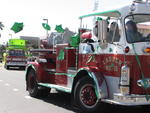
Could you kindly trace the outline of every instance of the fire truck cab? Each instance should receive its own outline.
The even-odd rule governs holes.
[[[76,105],[82,110],[87,111],[94,111],[97,109],[101,109],[101,103],[108,103],[129,106],[146,105],[150,105],[150,37],[150,5],[149,1],[135,1],[130,5],[119,9],[107,11],[96,12],[86,15],[80,16],[81,21],[81,25],[79,31],[80,41],[79,46],[72,46],[68,43],[61,43],[53,45],[51,48],[35,50],[32,51],[41,53],[39,57],[35,62],[29,62],[26,70],[26,83],[27,89],[29,93],[32,97],[36,97],[49,94],[51,88],[53,88],[71,94],[72,98],[72,102]],[[94,25],[92,24],[94,19]],[[61,34],[64,39],[65,37]]]

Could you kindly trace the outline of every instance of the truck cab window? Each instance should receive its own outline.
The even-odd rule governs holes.
[[[118,42],[120,38],[119,29],[117,22],[112,22],[110,25],[109,31],[109,35],[108,33],[110,41],[117,42]]]
[[[121,37],[120,33],[121,29],[120,31],[120,20],[118,18],[114,18],[113,16],[113,18],[107,17],[103,18],[102,19],[102,20],[96,21],[93,28],[93,32],[94,36],[96,36],[98,39],[99,37],[97,36],[102,36],[100,39],[101,40],[106,40],[107,43],[118,42],[120,41],[120,35]],[[103,20],[103,25],[102,26],[102,22]],[[105,34],[104,36],[101,35]]]
[[[131,15],[126,17],[125,22],[126,38],[128,43],[132,43],[145,42],[150,41],[149,35],[150,33],[150,15],[139,14],[137,15]]]

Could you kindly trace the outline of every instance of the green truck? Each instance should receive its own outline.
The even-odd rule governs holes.
[[[6,69],[12,68],[15,67],[22,69],[25,69],[27,62],[27,54],[26,41],[21,39],[10,39],[8,43],[8,47],[6,49],[6,60],[4,66]]]

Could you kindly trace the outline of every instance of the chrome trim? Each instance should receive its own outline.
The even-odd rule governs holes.
[[[114,99],[102,99],[102,101],[108,103],[121,105],[128,106],[144,105],[150,105],[150,99],[148,100],[146,99],[146,95],[137,95],[133,94],[129,95],[123,95],[120,93],[116,93],[118,94],[114,94]]]

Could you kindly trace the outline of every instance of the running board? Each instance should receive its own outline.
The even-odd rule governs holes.
[[[58,85],[46,83],[38,83],[38,85],[50,88],[53,88],[64,92],[71,93],[71,88],[66,87]]]

